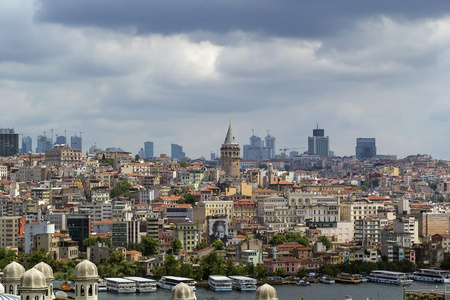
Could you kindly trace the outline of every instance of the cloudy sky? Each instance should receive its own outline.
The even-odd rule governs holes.
[[[418,153],[430,154],[435,158],[450,159],[450,1],[389,1],[331,0],[315,1],[293,0],[167,0],[163,1],[111,0],[56,0],[36,1],[2,0],[0,7],[0,128],[14,128],[17,132],[32,136],[34,149],[37,135],[54,128],[54,135],[83,133],[83,150],[96,143],[101,148],[118,147],[136,154],[147,140],[155,142],[155,154],[170,153],[170,143],[182,144],[187,155],[194,158],[217,151],[224,140],[230,117],[238,144],[248,144],[253,130],[263,138],[268,130],[277,138],[277,148],[307,146],[307,138],[318,123],[330,138],[330,147],[339,156],[354,154],[357,137],[376,137],[378,154],[397,154],[399,158]]]

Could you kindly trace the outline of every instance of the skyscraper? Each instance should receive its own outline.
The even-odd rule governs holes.
[[[154,157],[154,146],[153,142],[149,141],[148,141],[144,143],[144,158],[146,159],[150,159]]]
[[[19,153],[19,149],[18,136],[19,135],[14,132],[14,129],[10,129],[9,128],[5,129],[0,129],[0,156],[11,156],[16,154]]]
[[[184,158],[185,157],[185,153],[183,151],[183,147],[177,144],[171,144],[171,157],[180,160]]]
[[[71,147],[75,149],[79,149],[82,150],[82,140],[81,136],[79,137],[75,135],[71,137]]]
[[[66,137],[61,135],[57,136],[56,140],[56,144],[62,145],[66,145]]]
[[[30,136],[26,136],[22,138],[22,153],[29,153],[33,151],[32,148],[32,138]]]
[[[36,153],[44,153],[46,149],[47,150],[52,148],[51,141],[50,139],[45,136],[39,135],[37,138],[37,142]]]
[[[376,156],[376,143],[375,138],[357,138],[356,151],[356,158],[359,159],[364,159],[371,158]]]
[[[268,129],[268,133],[266,137],[265,138],[265,148],[269,149],[269,158],[272,159],[275,157],[275,150],[276,144],[275,146],[276,139],[275,137],[270,135]]]
[[[317,126],[317,129],[313,129],[313,135],[312,137],[308,137],[308,153],[314,155],[318,155],[324,157],[328,157],[329,155],[329,138],[328,136],[324,137],[324,129],[319,129]]]

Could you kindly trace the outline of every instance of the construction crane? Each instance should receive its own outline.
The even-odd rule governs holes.
[[[282,151],[283,151],[283,158],[286,159],[286,151],[289,150],[302,149],[306,147],[294,147],[292,148],[283,148],[279,150]]]

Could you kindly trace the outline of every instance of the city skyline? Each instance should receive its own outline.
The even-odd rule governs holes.
[[[395,154],[400,158],[418,153],[429,154],[438,159],[450,159],[450,139],[447,133],[450,123],[449,79],[450,55],[450,3],[439,1],[429,3],[413,0],[407,4],[384,1],[369,3],[352,0],[342,3],[326,0],[319,3],[307,1],[235,1],[205,3],[197,0],[163,2],[113,1],[5,1],[0,4],[1,33],[0,98],[5,109],[0,114],[3,128],[14,127],[18,133],[34,138],[33,147],[37,145],[36,136],[52,128],[68,128],[67,137],[83,131],[83,152],[96,143],[100,148],[117,147],[136,154],[149,139],[155,143],[155,155],[162,153],[170,154],[170,144],[178,143],[189,157],[209,156],[211,151],[218,153],[230,117],[240,146],[247,144],[253,128],[261,137],[268,128],[277,139],[277,151],[282,148],[306,147],[307,138],[317,122],[330,138],[330,147],[337,156],[353,155],[357,137],[372,137],[377,139],[377,154]]]

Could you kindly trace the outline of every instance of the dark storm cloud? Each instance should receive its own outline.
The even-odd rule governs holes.
[[[342,1],[330,0],[326,1],[286,0],[273,1],[269,0],[226,0],[220,1],[200,0],[130,1],[108,0],[86,1],[73,0],[69,1],[47,0],[41,2],[36,17],[37,21],[77,26],[90,26],[114,29],[132,27],[136,29],[138,34],[156,33],[167,34],[207,31],[222,33],[239,30],[277,36],[315,38],[333,35],[340,31],[344,31],[350,28],[354,22],[370,17],[385,16],[410,19],[438,17],[448,13],[450,9],[450,2],[445,0],[424,2],[419,0],[403,1],[370,1],[352,0]]]

